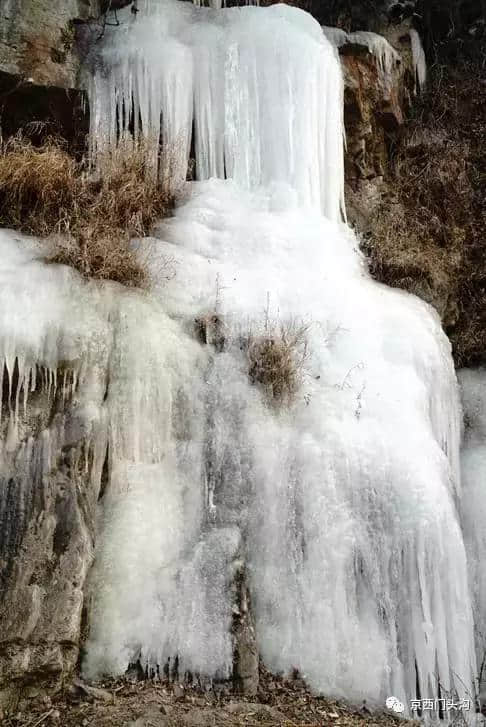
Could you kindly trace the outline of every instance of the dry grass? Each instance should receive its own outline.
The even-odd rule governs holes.
[[[394,148],[389,186],[390,194],[375,217],[371,236],[364,245],[374,277],[392,286],[403,288],[420,296],[435,306],[452,341],[457,366],[472,365],[486,362],[486,245],[484,235],[486,220],[484,193],[486,182],[486,118],[484,112],[486,101],[486,89],[478,62],[469,60],[455,64],[435,66],[430,75],[429,88]]]
[[[173,193],[155,179],[147,162],[149,151],[145,145],[123,145],[99,160],[98,172],[89,172],[84,162],[78,162],[69,155],[60,141],[51,139],[38,148],[19,135],[0,147],[0,224],[42,237],[49,237],[54,245],[54,252],[48,257],[48,261],[72,266],[86,277],[112,280],[131,286],[144,286],[148,278],[146,267],[131,246],[131,238],[148,234],[155,221],[167,215],[173,206]]]
[[[74,208],[78,191],[78,166],[75,160],[69,156],[60,143],[49,142],[36,149],[28,140],[19,136],[11,139],[0,147],[0,223],[37,235],[44,236],[52,233],[65,225],[67,217]]]
[[[255,335],[251,332],[243,338],[243,348],[247,351],[248,363],[248,371],[251,382],[260,384],[270,400],[277,402],[291,402],[302,384],[303,368],[308,355],[308,349],[307,338],[308,326],[301,323],[291,322],[271,325],[267,323],[263,334]]]

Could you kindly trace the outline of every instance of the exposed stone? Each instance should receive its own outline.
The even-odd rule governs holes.
[[[185,696],[185,691],[184,686],[179,684],[175,684],[173,690],[173,695],[175,700],[179,701],[184,700]]]
[[[76,25],[100,16],[98,0],[64,0],[60,3],[55,3],[50,0],[6,0],[1,4],[0,29],[0,71],[37,85],[55,86],[65,88],[75,88],[77,84],[80,59],[76,43]]]
[[[0,71],[0,111],[2,127],[2,133],[5,138],[15,135],[20,130],[34,142],[41,141],[48,136],[62,136],[69,144],[70,149],[75,153],[84,151],[89,124],[89,118],[86,108],[84,92],[74,89],[68,89],[52,86],[41,86],[23,80],[17,76]]]
[[[73,682],[73,686],[79,690],[82,693],[95,700],[99,700],[110,703],[113,701],[113,694],[106,690],[101,688],[92,686],[85,683],[79,679],[75,679]]]
[[[364,46],[354,44],[345,44],[340,49],[345,81],[344,114],[346,134],[345,175],[348,219],[361,232],[367,232],[368,222],[381,201],[385,189],[384,180],[387,174],[389,158],[389,148],[410,108],[413,98],[415,82],[408,23],[401,26],[387,29],[387,39],[400,55],[400,61],[394,65],[389,81],[385,84],[381,77],[377,58]]]
[[[70,391],[60,386],[56,395],[47,381],[53,381],[44,375],[44,383],[31,393],[26,413],[21,406],[18,412],[20,441],[24,442],[12,454],[5,448],[2,453],[3,472],[0,483],[0,706],[12,711],[20,699],[28,699],[42,692],[57,690],[74,669],[78,658],[84,583],[93,557],[94,522],[98,488],[91,477],[92,459],[74,410],[70,406]],[[14,369],[9,390],[4,370],[4,395],[0,438],[4,439],[18,382]],[[43,373],[39,368],[37,379],[42,381]],[[64,371],[57,374],[62,382]]]
[[[74,149],[83,146],[87,128],[83,99],[83,93],[79,91],[79,73],[83,55],[78,39],[78,27],[86,25],[85,39],[95,39],[100,32],[98,0],[65,0],[61,3],[54,3],[50,0],[4,0],[0,5],[0,112],[2,120],[2,135],[9,136],[30,125],[27,131],[35,139],[41,136],[58,134],[66,138]]]
[[[236,692],[247,695],[255,695],[258,689],[259,681],[259,656],[256,637],[255,627],[252,616],[250,595],[244,567],[242,565],[237,571],[235,580],[236,600],[233,619],[233,637],[234,641],[233,664],[233,684]]]

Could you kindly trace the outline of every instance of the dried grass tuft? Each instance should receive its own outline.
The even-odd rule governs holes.
[[[248,362],[248,371],[251,382],[260,384],[264,389],[270,400],[277,402],[291,402],[300,388],[302,381],[304,364],[308,356],[308,344],[307,339],[308,325],[292,321],[275,325],[266,324],[264,333],[256,336],[250,331],[248,335],[243,338],[244,348],[247,352]]]
[[[64,228],[75,206],[77,197],[79,193],[78,164],[66,151],[60,141],[49,140],[40,147],[34,147],[30,141],[20,136],[15,136],[0,146],[0,223],[36,235],[45,236]]]
[[[98,172],[89,171],[85,164],[72,158],[58,139],[49,139],[39,148],[19,135],[0,146],[0,224],[51,239],[54,250],[47,258],[48,262],[70,265],[86,277],[114,281],[130,286],[142,287],[148,284],[147,266],[130,244],[132,238],[148,234],[155,222],[170,213],[174,200],[174,192],[154,178],[148,161],[150,150],[143,143],[122,145],[99,160]]]
[[[428,89],[394,147],[389,186],[390,193],[373,219],[371,235],[363,246],[369,258],[371,272],[375,278],[390,285],[405,289],[420,296],[436,307],[452,342],[457,366],[474,365],[486,362],[486,299],[484,295],[486,275],[484,231],[486,223],[484,192],[486,177],[485,135],[486,129],[484,110],[486,91],[477,63],[463,61],[455,65],[436,66],[431,71]]]

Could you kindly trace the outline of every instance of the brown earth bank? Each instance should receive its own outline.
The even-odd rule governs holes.
[[[371,274],[379,281],[414,293],[435,307],[450,338],[457,367],[481,365],[486,362],[486,188],[486,39],[456,38],[436,48],[437,60],[430,67],[426,91],[415,103],[409,118],[390,145],[385,181],[372,214],[360,229],[364,249],[369,259]]]
[[[259,693],[251,699],[232,694],[226,684],[208,685],[205,689],[199,687],[186,687],[166,681],[139,680],[135,677],[103,682],[95,687],[76,679],[58,695],[31,700],[26,708],[20,703],[16,713],[0,721],[6,727],[36,727],[52,725],[64,727],[253,727],[258,725],[270,727],[396,727],[400,724],[414,724],[386,710],[371,711],[364,702],[361,707],[354,707],[323,697],[313,696],[297,673],[287,678],[271,675],[261,668]]]

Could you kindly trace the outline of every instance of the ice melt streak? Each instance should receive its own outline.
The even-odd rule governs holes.
[[[410,29],[410,36],[412,48],[412,52],[415,74],[416,91],[417,90],[423,91],[426,85],[427,71],[426,59],[425,54],[419,34],[415,29]]]

